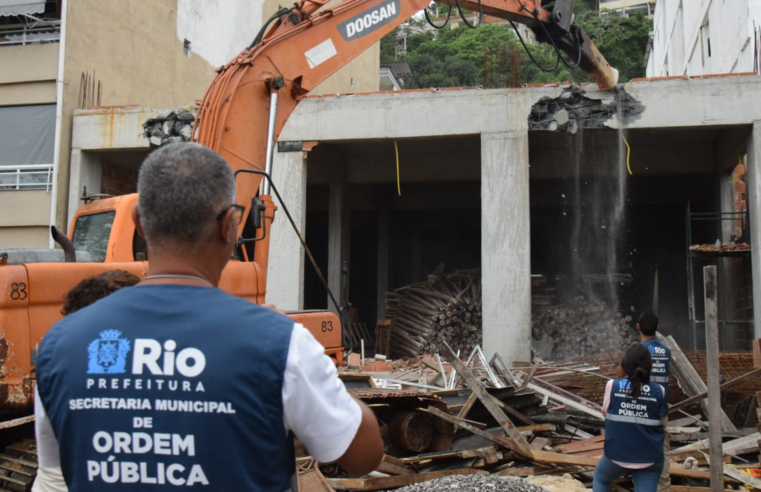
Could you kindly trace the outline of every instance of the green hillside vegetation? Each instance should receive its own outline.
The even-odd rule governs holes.
[[[434,32],[428,31],[410,36],[407,40],[407,53],[395,61],[407,61],[413,74],[405,80],[405,88],[476,86],[483,85],[484,69],[484,55],[486,50],[509,52],[514,45],[521,54],[521,83],[545,83],[571,80],[578,83],[591,81],[580,69],[571,69],[561,63],[552,72],[544,72],[532,62],[526,54],[512,30],[507,27],[493,24],[487,24],[475,29],[462,26],[453,29],[447,28]],[[645,75],[644,59],[649,33],[652,29],[652,21],[641,14],[626,17],[613,13],[601,16],[593,9],[597,0],[582,0],[577,6],[577,20],[609,62],[619,70],[621,82]],[[427,22],[423,19],[412,19],[381,40],[381,62],[394,61],[394,42],[399,29],[412,29]],[[555,66],[556,55],[552,46],[548,45],[528,46],[534,58],[543,66],[549,68]],[[576,60],[566,58],[567,63],[574,65]],[[445,12],[448,7],[442,6],[439,12]]]

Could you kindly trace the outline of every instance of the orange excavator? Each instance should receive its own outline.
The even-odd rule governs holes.
[[[327,0],[301,0],[292,7],[279,9],[264,25],[255,39],[236,59],[221,68],[201,102],[192,139],[215,150],[229,162],[237,178],[237,202],[246,207],[248,219],[240,226],[237,259],[230,261],[223,274],[219,288],[261,305],[264,301],[271,225],[276,209],[270,194],[278,191],[271,181],[274,145],[284,125],[296,106],[313,88],[416,13],[428,7],[430,0],[348,0],[326,9]],[[36,350],[47,330],[59,319],[63,295],[85,277],[120,268],[144,277],[149,259],[142,239],[137,233],[130,213],[138,198],[135,194],[92,200],[79,207],[70,226],[68,238],[54,229],[53,234],[64,249],[67,262],[50,262],[50,256],[61,251],[41,252],[36,259],[18,252],[0,252],[0,419],[30,414]],[[618,76],[573,19],[574,0],[442,0],[453,7],[521,23],[532,29],[539,41],[552,44],[561,58],[560,50],[604,90],[615,88]],[[326,311],[288,314],[305,325],[326,348],[326,352],[340,364],[343,354],[341,323],[337,315]],[[337,313],[343,311],[333,298]]]

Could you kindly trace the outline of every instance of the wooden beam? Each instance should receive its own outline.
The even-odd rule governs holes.
[[[454,369],[462,378],[466,384],[481,402],[497,422],[514,444],[509,447],[518,453],[527,457],[531,457],[531,449],[528,443],[500,407],[494,402],[497,400],[490,395],[462,361],[458,358],[450,346],[444,342],[441,346],[440,351],[452,364]],[[464,428],[461,423],[457,424]]]
[[[479,436],[503,447],[519,452],[514,442],[501,436],[496,436],[488,432],[482,430],[466,422],[448,414],[433,406],[429,406],[426,411],[444,420],[446,420],[454,424],[458,424],[460,428],[464,429],[473,434]]]
[[[657,339],[667,345],[671,351],[670,369],[677,379],[680,387],[687,396],[693,397],[702,393],[707,392],[707,387],[678,345],[672,336],[664,337],[658,332],[656,332]],[[737,430],[726,414],[722,410],[721,414],[722,430],[727,431],[735,431]],[[708,403],[702,398],[700,404],[706,414],[708,414]]]
[[[598,419],[605,420],[601,412],[588,407],[582,404],[560,395],[533,383],[529,383],[528,388],[543,395],[548,395],[550,399],[563,404],[573,409],[578,410]]]
[[[709,440],[711,480],[711,488],[713,492],[720,492],[724,490],[724,477],[722,455],[721,402],[720,392],[719,343],[717,289],[717,268],[714,264],[703,268],[704,286],[706,357],[707,386],[709,413]]]
[[[524,378],[519,388],[517,389],[521,390],[525,389],[533,377],[539,367],[539,364],[535,364],[532,368],[528,375]]]
[[[761,368],[757,368],[749,372],[725,383],[720,386],[718,390],[723,391],[748,380],[761,375]],[[669,414],[673,413],[706,398],[708,396],[708,392],[706,391],[699,394],[681,401],[669,407]]]

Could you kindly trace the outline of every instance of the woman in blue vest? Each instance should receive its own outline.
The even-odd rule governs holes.
[[[664,428],[660,418],[668,414],[668,408],[663,387],[658,384],[649,382],[652,360],[648,348],[640,344],[634,344],[627,350],[622,361],[617,370],[617,379],[608,382],[606,389],[603,410],[606,416],[604,454],[594,472],[593,492],[608,492],[612,482],[624,475],[632,475],[636,492],[656,492],[659,478],[664,464]]]

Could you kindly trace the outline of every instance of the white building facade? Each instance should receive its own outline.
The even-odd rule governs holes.
[[[755,55],[758,36],[755,31],[761,28],[761,0],[657,0],[652,43],[648,53],[647,77],[683,76],[698,76],[714,74],[758,72],[758,65]]]

